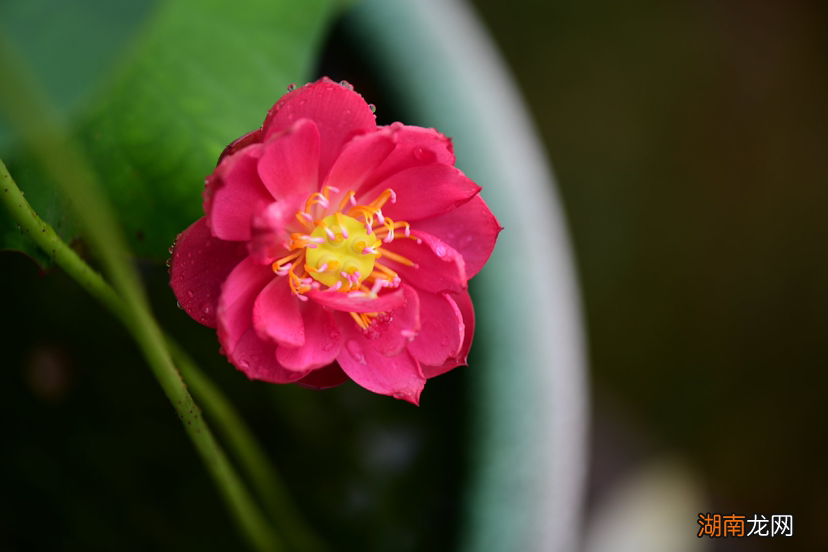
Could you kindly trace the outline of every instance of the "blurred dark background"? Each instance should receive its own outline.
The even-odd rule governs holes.
[[[828,145],[828,21],[825,3],[757,0],[660,3],[473,0],[524,90],[555,169],[577,256],[590,344],[593,423],[590,511],[613,484],[649,459],[670,453],[684,459],[700,477],[711,512],[795,516],[795,539],[711,540],[714,550],[826,550],[828,535],[820,529],[828,514],[828,429],[825,416],[827,283]],[[172,412],[126,333],[58,270],[41,276],[32,262],[17,253],[0,253],[5,358],[1,372],[0,550],[60,550],[235,549],[239,540],[195,453],[172,418]],[[370,550],[448,550],[456,537],[465,464],[465,373],[456,370],[428,388],[421,410],[348,386],[320,394],[293,387],[250,385],[218,356],[214,332],[198,327],[173,306],[163,265],[143,268],[156,311],[238,405],[289,479],[287,484],[323,534],[347,548]],[[401,111],[361,74],[346,31],[335,29],[320,71],[351,80],[390,122]],[[689,534],[697,531],[696,518],[686,520]]]
[[[669,453],[688,458],[706,486],[710,511],[731,514],[794,514],[794,539],[718,540],[712,544],[723,550],[828,550],[828,538],[821,520],[828,519],[828,419],[825,414],[828,257],[824,252],[828,231],[828,22],[825,2],[759,0],[678,2],[563,2],[474,0],[521,85],[548,149],[568,215],[582,285],[590,345],[594,435],[591,497],[646,457]]]

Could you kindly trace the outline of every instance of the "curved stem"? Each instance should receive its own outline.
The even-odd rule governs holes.
[[[151,315],[137,276],[127,260],[127,249],[113,215],[99,190],[100,186],[83,153],[69,138],[67,130],[11,56],[4,42],[0,41],[0,106],[45,169],[67,197],[71,197],[74,210],[88,240],[100,257],[118,293],[105,291],[106,285],[102,278],[89,275],[90,270],[76,255],[63,252],[58,257],[55,241],[60,241],[35,214],[2,164],[2,192],[0,196],[13,215],[40,246],[42,237],[46,252],[55,249],[56,260],[70,264],[68,271],[73,277],[80,276],[79,282],[95,289],[94,295],[101,300],[123,321],[139,345],[153,372],[182,421],[184,427],[206,465],[242,531],[257,550],[277,551],[283,549],[280,541],[258,509],[242,482],[209,430],[172,361],[160,329]],[[123,305],[117,299],[119,294],[123,299]]]
[[[176,364],[193,393],[203,403],[208,416],[215,422],[218,432],[227,443],[229,449],[248,476],[263,503],[268,514],[280,528],[292,545],[298,549],[317,552],[327,549],[292,505],[283,481],[274,470],[265,453],[246,424],[233,406],[210,379],[198,368],[186,352],[168,337],[168,345]]]

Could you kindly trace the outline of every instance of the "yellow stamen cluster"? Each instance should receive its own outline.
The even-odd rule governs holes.
[[[411,239],[409,224],[403,221],[395,221],[383,216],[381,209],[386,202],[396,200],[393,190],[387,189],[368,204],[357,204],[354,191],[347,191],[336,209],[331,209],[331,192],[338,193],[338,189],[326,185],[321,192],[311,194],[302,210],[296,213],[296,219],[306,232],[291,233],[290,252],[273,263],[272,269],[278,276],[288,276],[290,289],[300,300],[307,300],[304,294],[317,289],[359,294],[365,297],[376,297],[381,288],[399,286],[400,279],[397,273],[379,261],[383,257],[407,266],[416,266],[413,262],[405,257],[385,249],[382,245],[404,237]],[[380,313],[352,313],[351,316],[364,330]]]

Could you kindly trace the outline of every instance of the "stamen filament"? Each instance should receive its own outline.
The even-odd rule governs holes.
[[[391,260],[407,266],[416,267],[416,263],[403,256],[388,250],[384,248],[380,248],[379,251],[382,257],[385,257]]]
[[[350,203],[354,206],[356,206],[355,193],[354,191],[349,191],[345,197],[341,201],[339,205],[338,211],[342,211],[347,204]]]
[[[379,209],[390,199],[392,204],[396,202],[396,195],[394,191],[390,188],[385,190],[373,201],[369,205],[374,208]]]
[[[307,230],[312,230],[312,218],[310,214],[303,211],[298,211],[295,216],[298,222],[304,226]]]
[[[295,259],[304,254],[304,251],[298,250],[290,253],[284,257],[280,258],[272,264],[272,270],[275,272],[281,269],[281,265],[289,262]]]
[[[368,324],[366,324],[363,320],[361,316],[354,312],[349,313],[357,324],[364,330],[368,329]]]

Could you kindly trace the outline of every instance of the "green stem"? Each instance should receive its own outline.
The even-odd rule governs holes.
[[[304,520],[293,507],[284,484],[250,430],[232,405],[210,379],[201,372],[189,356],[172,340],[168,338],[168,346],[179,369],[193,392],[204,405],[208,415],[215,422],[218,431],[247,475],[257,491],[269,515],[278,525],[289,541],[299,550],[314,551],[328,550],[327,548],[307,525]]]
[[[258,492],[271,518],[281,527],[286,536],[297,549],[313,551],[326,549],[291,505],[283,482],[273,470],[265,453],[233,405],[201,371],[183,349],[171,338],[167,337],[167,344],[177,366],[192,391],[200,400],[209,417],[214,420],[219,431]],[[24,232],[31,236],[37,245],[52,256],[56,263],[88,292],[126,325],[130,325],[130,317],[125,304],[101,276],[78,256],[75,251],[65,244],[49,225],[40,219],[27,202],[0,160],[0,188],[3,194],[2,201]]]
[[[274,551],[283,549],[280,541],[258,509],[230,463],[210,432],[171,359],[161,331],[151,315],[137,276],[127,260],[127,247],[107,203],[103,198],[94,172],[86,161],[85,155],[69,138],[67,131],[31,82],[15,62],[4,42],[0,41],[0,106],[47,172],[70,200],[90,244],[98,254],[118,293],[102,290],[103,279],[86,274],[88,268],[78,257],[58,256],[54,243],[57,237],[45,229],[2,164],[3,201],[18,221],[41,247],[39,233],[44,239],[46,253],[55,248],[56,259],[77,264],[69,274],[82,276],[79,282],[96,287],[95,296],[111,306],[118,302],[111,301],[121,295],[124,304],[112,309],[126,325],[139,345],[162,388],[176,410],[188,434],[209,470],[242,531],[256,549]]]

